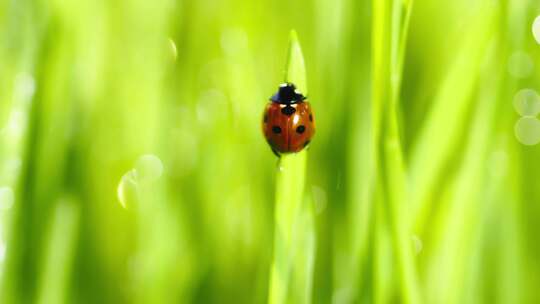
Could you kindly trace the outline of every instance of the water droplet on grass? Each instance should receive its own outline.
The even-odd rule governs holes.
[[[534,63],[531,57],[526,53],[522,51],[515,51],[510,57],[508,63],[508,70],[511,76],[518,78],[527,78],[533,73],[534,69]]]
[[[517,113],[523,116],[537,116],[540,112],[540,97],[536,91],[531,89],[523,89],[518,91],[514,97],[513,102],[514,107]]]
[[[532,29],[533,35],[537,43],[540,44],[540,16],[538,16],[534,21],[532,27]]]
[[[172,55],[174,61],[178,60],[177,59],[178,54],[176,45],[175,41],[171,38],[168,38],[169,46],[170,51]]]
[[[14,202],[14,193],[11,187],[0,187],[0,208],[1,210],[5,210],[9,209],[13,206]]]
[[[121,179],[117,189],[117,196],[119,201],[123,208],[130,209],[137,204],[139,198],[138,189],[137,172],[133,169],[124,174]]]
[[[140,156],[135,165],[135,168],[130,170],[122,176],[117,188],[117,196],[120,203],[125,209],[131,209],[137,206],[139,201],[139,192],[141,186],[148,185],[157,180],[163,173],[163,165],[161,159],[155,155],[150,154]]]
[[[135,167],[136,172],[136,176],[139,181],[153,181],[157,179],[162,175],[163,171],[163,165],[161,159],[155,155],[151,154],[147,154],[140,157],[137,161]]]
[[[527,116],[519,119],[516,123],[514,129],[516,138],[524,145],[534,145],[540,142],[540,121],[535,117]]]

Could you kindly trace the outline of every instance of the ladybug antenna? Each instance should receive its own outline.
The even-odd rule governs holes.
[[[291,83],[284,83],[279,86],[278,92],[269,99],[276,103],[286,104],[291,104],[301,102],[307,98],[304,95],[296,89],[295,85]]]

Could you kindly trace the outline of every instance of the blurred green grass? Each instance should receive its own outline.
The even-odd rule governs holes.
[[[273,244],[276,159],[264,141],[259,125],[263,107],[282,79],[290,28],[298,31],[306,63],[310,102],[314,109],[318,129],[309,151],[304,198],[314,211],[316,245],[313,276],[305,279],[313,303],[539,303],[540,268],[538,243],[540,147],[521,144],[513,130],[520,117],[512,105],[515,94],[524,87],[540,91],[540,49],[531,32],[533,21],[540,12],[540,4],[533,0],[381,1],[243,1],[126,1],[0,0],[0,303],[262,303],[268,301]],[[137,176],[127,189],[130,201],[126,210],[116,194],[123,176],[135,168]],[[157,156],[164,171],[140,167],[143,155]],[[304,286],[299,282],[288,287],[300,295]],[[307,261],[295,259],[296,268]],[[289,303],[301,299],[291,294]]]

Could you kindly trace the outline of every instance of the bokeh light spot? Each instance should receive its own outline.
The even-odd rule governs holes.
[[[540,16],[537,16],[533,23],[532,29],[533,35],[537,43],[540,44]]]
[[[123,208],[130,209],[137,204],[138,198],[139,198],[138,191],[137,173],[135,170],[131,170],[122,176],[117,189],[117,196],[119,201]]]
[[[534,145],[540,142],[540,121],[535,117],[527,116],[519,119],[515,125],[515,136],[522,144],[527,145]]]
[[[155,155],[151,154],[147,154],[142,156],[137,160],[135,168],[136,172],[136,177],[141,181],[153,181],[157,179],[162,175],[163,171],[163,164],[160,158]]]
[[[23,102],[29,102],[34,95],[36,87],[35,81],[33,76],[25,73],[21,73],[16,76],[15,83],[15,90],[14,94],[16,99],[20,100]]]
[[[25,130],[27,123],[27,117],[26,113],[20,110],[13,110],[10,115],[7,125],[4,131],[6,135],[13,139],[19,139],[23,134]]]
[[[12,188],[3,186],[5,187],[0,187],[0,208],[1,210],[5,210],[9,209],[13,206],[14,200],[14,193],[12,189]]]
[[[514,97],[513,104],[516,111],[518,113],[522,116],[537,116],[540,112],[540,96],[535,90],[529,89],[523,89],[518,91]]]

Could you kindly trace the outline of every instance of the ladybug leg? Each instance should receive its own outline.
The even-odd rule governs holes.
[[[271,148],[272,152],[279,158],[280,158],[280,154],[277,152],[278,151],[273,148]]]

